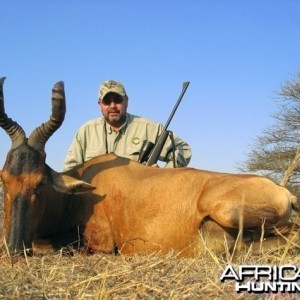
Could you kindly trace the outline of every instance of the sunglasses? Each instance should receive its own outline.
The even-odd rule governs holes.
[[[109,106],[113,101],[116,104],[121,104],[123,102],[124,98],[121,96],[110,96],[112,97],[107,96],[109,97],[104,97],[101,102],[102,102],[102,104]]]

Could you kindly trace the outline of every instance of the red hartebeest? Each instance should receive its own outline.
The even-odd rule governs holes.
[[[11,252],[19,252],[25,249],[32,249],[32,245],[38,238],[49,238],[54,245],[66,245],[82,236],[82,241],[91,251],[112,252],[117,247],[120,252],[127,254],[160,251],[164,253],[173,250],[184,255],[192,255],[201,251],[199,229],[213,228],[212,237],[214,232],[225,232],[234,239],[239,228],[243,227],[245,236],[254,235],[259,239],[263,221],[268,234],[276,227],[283,232],[290,232],[293,224],[287,221],[297,199],[286,189],[277,185],[265,178],[252,175],[236,175],[197,170],[191,168],[175,169],[163,169],[147,167],[125,158],[118,157],[112,154],[98,156],[71,170],[63,173],[57,173],[45,163],[46,155],[44,149],[46,142],[51,135],[63,123],[65,112],[64,84],[60,82],[55,84],[52,93],[52,115],[48,121],[35,129],[28,138],[19,124],[7,117],[4,109],[3,78],[0,83],[0,125],[13,141],[1,174],[4,191],[5,213],[5,228],[7,244]]]

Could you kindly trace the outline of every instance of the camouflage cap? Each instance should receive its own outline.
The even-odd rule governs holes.
[[[100,85],[98,96],[98,97],[101,101],[108,93],[113,92],[118,94],[124,97],[126,94],[126,92],[124,86],[123,87],[122,83],[112,80],[108,80],[106,81]]]

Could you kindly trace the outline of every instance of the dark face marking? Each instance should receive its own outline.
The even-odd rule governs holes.
[[[26,143],[24,143],[17,148],[11,150],[8,154],[4,169],[12,175],[14,176],[18,176],[22,174],[35,172],[44,164],[45,160],[45,154],[33,148]]]
[[[9,249],[13,252],[21,251],[25,248],[30,249],[33,238],[35,234],[36,228],[39,223],[41,215],[43,211],[44,203],[40,198],[39,193],[45,182],[46,172],[45,153],[35,149],[28,145],[26,141],[22,144],[9,152],[7,158],[2,174],[4,193],[5,215],[5,222],[6,236],[8,243]]]
[[[28,244],[25,237],[25,220],[24,216],[25,216],[28,210],[28,202],[24,200],[22,196],[17,196],[14,200],[12,205],[11,214],[11,223],[9,228],[8,229],[9,231],[8,240],[7,240],[9,248],[14,251],[18,249],[19,250],[23,248],[23,245],[28,248]]]

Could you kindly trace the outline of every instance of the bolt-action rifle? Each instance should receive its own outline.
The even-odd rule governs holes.
[[[181,101],[190,83],[189,81],[183,83],[183,88],[181,93],[163,129],[161,134],[158,139],[156,143],[154,145],[152,142],[145,140],[143,143],[140,153],[139,157],[138,162],[143,163],[144,163],[148,166],[150,166],[156,163],[165,144],[167,138],[168,138],[169,134],[168,127]]]

